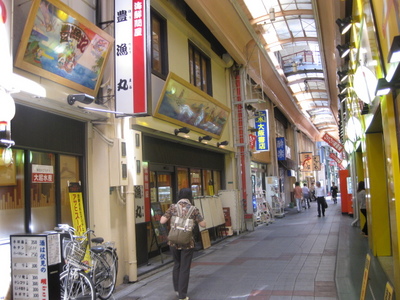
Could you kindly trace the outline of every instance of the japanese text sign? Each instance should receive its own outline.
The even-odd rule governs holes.
[[[344,147],[341,143],[332,136],[327,133],[326,132],[322,138],[322,140],[323,140],[327,143],[339,153],[343,151]]]
[[[115,2],[115,63],[116,85],[116,110],[122,113],[134,115],[147,115],[148,111],[149,85],[150,68],[151,64],[147,62],[147,48],[149,33],[149,1],[145,0],[120,0]]]
[[[256,146],[256,151],[269,151],[269,136],[268,115],[268,111],[266,110],[264,111],[260,111],[256,112],[256,116],[255,123],[256,129],[258,129],[257,133]]]

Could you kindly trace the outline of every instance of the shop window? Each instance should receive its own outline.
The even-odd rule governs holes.
[[[219,194],[218,193],[221,189],[221,172],[219,171],[214,170],[213,172],[213,176],[214,192],[215,194]]]
[[[213,180],[212,171],[210,170],[203,170],[203,175],[204,193],[202,193],[206,196],[212,196],[215,194],[214,189],[214,184]]]
[[[78,157],[64,155],[60,155],[60,173],[61,203],[61,223],[66,224],[72,224],[72,218],[71,207],[69,197],[68,182],[79,182],[80,180],[79,161]]]
[[[177,168],[177,177],[178,191],[179,191],[183,188],[189,188],[189,172],[188,168]]]
[[[79,157],[42,152],[14,149],[10,149],[0,148],[0,240],[9,240],[9,235],[17,233],[27,233],[31,232],[36,233],[51,230],[59,223],[67,223],[73,225],[68,189],[68,182],[77,182],[81,181],[80,172],[80,162]],[[58,197],[58,191],[60,191],[60,207],[57,201]],[[28,173],[24,172],[28,169]]]
[[[167,44],[167,24],[165,19],[161,17],[158,13],[153,10],[151,12],[151,30],[152,34],[151,45],[151,60],[152,72],[156,75],[162,78],[166,78],[168,73]]]
[[[211,66],[210,59],[202,52],[195,46],[191,43],[189,43],[189,63],[190,79],[190,83],[197,87],[211,96],[212,96],[211,71]]]
[[[199,169],[191,169],[190,172],[190,180],[193,197],[194,198],[201,196],[202,196],[202,191],[201,174],[201,170]]]
[[[33,152],[33,150],[30,154],[31,183],[30,194],[31,218],[31,226],[30,230],[33,232],[41,232],[52,229],[55,225],[56,221],[55,172],[55,155],[51,153]]]
[[[20,233],[25,231],[24,223],[25,215],[24,173],[24,161],[23,157],[24,153],[23,150],[17,150],[9,148],[0,148],[0,241],[3,240],[9,241],[9,235],[12,233]]]

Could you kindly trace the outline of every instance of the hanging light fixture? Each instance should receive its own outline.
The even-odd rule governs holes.
[[[343,35],[348,32],[352,25],[352,18],[353,17],[349,16],[343,19],[338,19],[336,20],[336,24],[338,25],[340,33]]]

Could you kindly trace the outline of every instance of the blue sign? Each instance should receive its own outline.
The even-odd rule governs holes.
[[[277,139],[276,137],[277,154],[278,161],[281,160],[286,160],[285,140],[285,138],[283,137],[278,137]]]
[[[256,151],[269,151],[269,134],[268,119],[268,115],[266,110],[264,111],[260,111],[256,112],[256,116],[255,123],[256,129],[258,129],[257,133],[256,146]]]

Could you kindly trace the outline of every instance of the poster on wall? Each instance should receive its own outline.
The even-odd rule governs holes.
[[[32,4],[17,53],[15,66],[22,69],[92,96],[96,95],[100,86],[105,67],[114,39],[92,23],[60,1],[56,0],[34,0]]]

